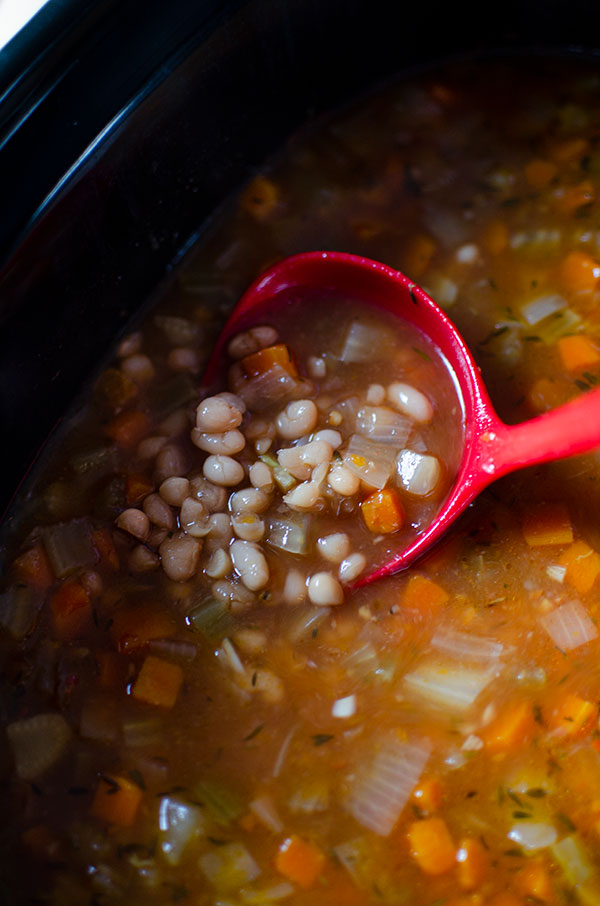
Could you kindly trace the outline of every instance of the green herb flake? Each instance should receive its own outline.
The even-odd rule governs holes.
[[[250,741],[256,738],[263,729],[265,724],[259,724],[245,737],[244,737],[243,741],[246,742]]]
[[[329,734],[324,733],[320,734],[316,734],[311,737],[315,746],[320,746],[327,743],[333,739],[334,739],[334,734]]]

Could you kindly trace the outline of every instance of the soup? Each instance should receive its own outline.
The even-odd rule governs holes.
[[[232,370],[219,386],[202,388],[202,372],[225,315],[249,281],[273,259],[308,248],[335,247],[384,260],[424,286],[457,323],[477,357],[502,417],[519,422],[589,390],[600,379],[599,76],[581,65],[535,63],[466,65],[397,83],[301,135],[223,211],[148,316],[125,336],[28,489],[11,534],[0,607],[4,726],[5,899],[10,903],[87,904],[387,904],[499,906],[600,902],[599,604],[598,455],[594,454],[505,478],[482,496],[438,549],[403,573],[368,587],[352,588],[365,571],[429,522],[451,485],[462,445],[462,411],[450,374],[423,337],[349,299],[306,300],[231,341]]]

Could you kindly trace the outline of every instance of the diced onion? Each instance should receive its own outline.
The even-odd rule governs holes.
[[[324,778],[313,777],[302,783],[296,787],[293,794],[288,803],[288,809],[294,813],[309,814],[324,812],[328,809],[330,801],[329,785]]]
[[[340,356],[340,360],[345,363],[357,363],[373,361],[380,357],[382,346],[389,344],[389,334],[381,328],[358,321],[353,321],[346,334]]]
[[[340,718],[347,718],[353,716],[356,712],[357,703],[356,699],[356,695],[350,695],[336,700],[333,704],[331,713],[333,717]]]
[[[271,796],[266,794],[256,798],[249,803],[249,809],[267,828],[275,833],[282,832],[284,825],[278,813],[274,802]]]
[[[240,891],[240,896],[243,902],[249,906],[262,906],[269,903],[278,902],[288,897],[294,893],[294,888],[287,880],[282,882],[258,889],[248,889]]]
[[[72,734],[68,724],[62,715],[57,713],[44,713],[10,723],[5,729],[14,755],[16,772],[21,779],[34,780],[42,775],[62,757],[71,739]]]
[[[431,645],[438,650],[458,658],[479,661],[497,660],[503,654],[503,645],[495,640],[458,631],[450,627],[441,627],[437,629],[431,641]]]
[[[354,780],[352,792],[346,803],[347,809],[362,826],[382,836],[389,835],[396,823],[429,758],[430,746],[426,741],[403,742],[395,738],[388,738],[372,760]]]
[[[437,660],[425,660],[413,671],[404,676],[404,685],[409,691],[435,706],[458,712],[468,709],[497,674],[497,667],[466,667],[453,662],[441,662]]]
[[[575,600],[561,605],[542,617],[540,621],[543,627],[550,636],[557,647],[562,650],[572,650],[596,638],[598,634],[596,627],[583,606]]]
[[[580,841],[574,836],[567,836],[552,846],[552,852],[554,857],[561,867],[568,882],[573,885],[581,884],[591,876],[593,869]]]
[[[308,535],[309,517],[301,514],[292,514],[286,518],[271,518],[268,523],[269,531],[266,540],[273,547],[293,554],[306,555],[308,551]]]
[[[373,488],[382,489],[386,484],[395,466],[396,451],[392,445],[375,442],[359,435],[353,434],[350,439],[347,450],[344,454],[344,465],[364,482]]]
[[[557,832],[555,828],[552,824],[537,822],[525,821],[519,821],[514,824],[508,834],[509,839],[516,843],[520,846],[527,850],[536,850],[551,846],[556,842],[557,836]]]
[[[247,849],[241,842],[230,842],[219,846],[213,850],[203,853],[199,860],[200,867],[206,877],[218,890],[235,891],[257,878],[260,873],[260,868]]]
[[[566,567],[556,564],[552,564],[547,567],[546,572],[549,578],[562,584],[564,580],[566,572]]]
[[[532,326],[536,324],[557,312],[564,310],[567,306],[566,300],[561,296],[557,294],[551,294],[540,296],[530,301],[521,307],[521,315],[528,325]]]
[[[581,317],[571,309],[568,308],[546,321],[537,328],[537,333],[546,344],[551,345],[555,343],[561,337],[576,330],[581,324]]]
[[[166,861],[172,865],[178,865],[185,849],[191,840],[204,834],[206,830],[206,822],[201,808],[174,797],[165,796],[160,799],[158,819],[159,832],[158,839],[160,849]]]
[[[79,569],[93,564],[95,559],[95,553],[92,542],[90,527],[86,519],[77,519],[66,523],[61,523],[50,526],[43,530],[42,536],[45,549],[51,564],[54,575],[58,578],[63,578]]]
[[[398,483],[406,491],[417,496],[427,496],[437,487],[441,474],[441,467],[437,457],[427,454],[423,454],[407,449],[402,449],[398,455],[396,463],[396,468]]]
[[[384,406],[363,406],[358,412],[356,418],[356,430],[360,435],[365,436],[376,443],[395,444],[397,448],[405,443],[411,431],[411,422],[404,416]]]

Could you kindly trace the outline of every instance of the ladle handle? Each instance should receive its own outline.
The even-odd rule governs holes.
[[[528,421],[515,425],[508,425],[498,421],[480,435],[478,446],[478,467],[489,481],[484,479],[486,484],[518,468],[587,452],[600,446],[600,388],[585,393],[572,401]]]

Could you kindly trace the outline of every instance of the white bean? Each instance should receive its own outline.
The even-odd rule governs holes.
[[[265,524],[255,513],[245,513],[243,514],[238,514],[232,517],[231,521],[235,534],[239,539],[252,542],[260,542],[264,536],[265,530]]]
[[[162,436],[152,436],[143,439],[138,446],[136,451],[138,458],[143,460],[154,459],[165,445],[167,444],[167,438]]]
[[[235,633],[233,638],[236,645],[244,654],[255,655],[261,654],[265,651],[267,644],[267,637],[265,633],[260,630],[248,627],[240,629]]]
[[[155,372],[154,366],[151,360],[148,356],[141,354],[134,354],[123,359],[121,366],[121,370],[136,383],[141,384],[149,382],[153,379]]]
[[[342,444],[343,439],[341,433],[333,429],[329,428],[317,431],[312,437],[312,441],[318,442],[319,441],[323,441],[329,444],[334,450],[339,448]]]
[[[385,388],[380,384],[371,384],[367,391],[366,400],[369,405],[375,406],[379,406],[385,401]]]
[[[180,408],[175,410],[165,417],[159,425],[160,433],[164,435],[168,438],[173,438],[183,434],[189,430],[191,423],[190,414],[186,408]]]
[[[208,518],[208,513],[203,503],[195,497],[187,497],[182,504],[179,518],[181,527],[185,532],[193,537],[200,538],[205,536],[209,533],[210,529]]]
[[[194,576],[197,570],[199,557],[202,543],[186,534],[182,533],[165,539],[160,546],[159,551],[163,568],[168,577],[174,581],[186,581]]]
[[[159,494],[154,493],[147,496],[143,502],[143,508],[144,512],[152,523],[159,528],[169,531],[173,529],[175,525],[175,518],[172,510]]]
[[[188,479],[184,477],[173,476],[164,480],[159,488],[159,495],[171,506],[181,507],[182,504],[186,497],[190,495],[190,483]]]
[[[277,454],[277,458],[281,466],[289,472],[297,479],[301,481],[309,479],[315,467],[331,461],[333,454],[333,447],[324,440],[314,440],[306,444],[279,450]]]
[[[228,552],[222,548],[218,548],[211,556],[205,568],[206,573],[211,579],[224,578],[232,569],[232,563],[231,558]]]
[[[305,599],[307,594],[307,589],[305,576],[296,569],[289,569],[286,575],[283,590],[283,599],[287,604],[294,605],[302,603]]]
[[[317,547],[318,551],[324,559],[334,563],[341,563],[349,553],[350,549],[350,539],[346,533],[339,532],[320,537],[317,541]]]
[[[140,544],[135,547],[130,553],[128,559],[128,566],[130,571],[134,573],[143,573],[151,571],[157,568],[160,564],[160,560],[158,556],[155,552]]]
[[[195,446],[206,452],[219,455],[227,455],[232,456],[240,452],[244,449],[246,441],[244,436],[239,430],[235,429],[230,430],[223,433],[202,433],[198,428],[194,428],[191,433],[191,439]]]
[[[254,487],[268,493],[273,489],[274,483],[273,474],[267,464],[261,461],[257,461],[250,466],[249,471],[249,479]]]
[[[334,463],[328,474],[328,483],[331,489],[342,496],[351,496],[357,493],[360,487],[360,478],[352,472],[345,466],[341,463]]]
[[[208,456],[203,465],[203,474],[207,479],[215,484],[226,487],[231,487],[240,483],[244,476],[244,470],[240,463],[231,457],[223,455],[211,455]]]
[[[155,461],[156,472],[159,482],[169,477],[180,476],[186,473],[188,469],[188,459],[185,453],[177,444],[168,443],[159,451]]]
[[[203,477],[199,476],[195,476],[190,481],[192,495],[201,500],[209,512],[221,512],[225,506],[227,498],[227,493],[223,487],[214,484]]]
[[[118,517],[116,521],[117,526],[124,531],[141,541],[146,541],[150,533],[150,521],[147,514],[136,508],[130,508],[123,511]]]
[[[119,344],[117,351],[118,356],[122,358],[138,353],[142,346],[142,336],[141,332],[137,331],[124,338]]]
[[[344,558],[340,565],[338,574],[339,578],[342,583],[348,583],[354,581],[366,567],[366,556],[358,551]]]
[[[324,479],[327,473],[328,467],[327,463],[323,463],[314,469],[311,480],[303,482],[287,493],[283,498],[287,505],[294,509],[306,510],[315,507],[321,498],[321,487]]]
[[[433,417],[434,412],[432,404],[426,395],[417,389],[407,384],[398,382],[394,382],[387,387],[387,396],[390,403],[401,413],[412,418],[419,423],[425,423],[430,422]]]
[[[268,508],[270,501],[269,496],[261,490],[252,487],[242,489],[233,493],[230,497],[229,502],[229,508],[232,513],[240,514],[264,512]]]
[[[200,432],[219,434],[239,427],[242,421],[243,409],[233,404],[232,399],[217,395],[203,400],[196,409],[196,426]]]
[[[212,540],[221,542],[221,544],[225,544],[229,542],[233,535],[230,517],[225,513],[214,513],[209,516],[208,523],[209,530],[208,535]]]
[[[296,439],[313,431],[317,423],[318,415],[318,410],[316,405],[312,400],[306,399],[301,399],[289,403],[283,411],[276,417],[277,430],[282,437],[289,440]]]
[[[256,326],[247,331],[235,335],[230,341],[228,345],[228,352],[231,357],[237,359],[242,358],[268,346],[273,345],[277,340],[278,336],[277,332],[273,327],[267,326]]]
[[[229,581],[231,580],[220,580],[212,584],[211,589],[211,593],[216,599],[229,604],[233,612],[238,612],[245,609],[254,603],[255,597],[252,592],[240,583]]]
[[[307,363],[308,371],[311,378],[318,379],[325,377],[327,371],[325,359],[321,357],[309,356]]]
[[[233,564],[243,584],[250,590],[255,591],[263,588],[269,582],[269,568],[264,554],[256,544],[241,540],[235,540],[230,547],[230,553]]]
[[[341,584],[331,573],[325,572],[319,572],[310,577],[308,584],[308,597],[313,604],[320,606],[328,606],[343,604],[344,594]]]
[[[190,347],[176,347],[169,352],[167,359],[167,364],[170,369],[178,373],[187,373],[196,374],[200,371],[201,363],[201,359],[198,350]]]
[[[441,468],[439,460],[435,456],[428,454],[421,454],[409,449],[404,449],[398,454],[396,466],[398,483],[407,492],[417,496],[427,496],[435,489],[439,482],[441,475]]]

